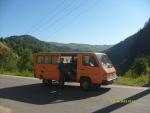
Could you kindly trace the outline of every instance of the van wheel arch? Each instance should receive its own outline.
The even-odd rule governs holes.
[[[85,76],[84,76],[80,78],[80,87],[85,90],[89,90],[91,88],[92,84],[92,82],[90,78]]]

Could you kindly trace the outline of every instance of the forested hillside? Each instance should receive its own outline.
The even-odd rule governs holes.
[[[106,50],[111,47],[113,46],[111,45],[96,45],[82,44],[73,43],[65,44],[62,43],[50,42],[51,45],[54,45],[62,48],[66,47],[70,49],[70,51],[81,51],[86,52],[90,51],[97,52],[101,52]]]
[[[90,51],[99,52],[107,49],[111,47],[111,45],[97,45],[79,44],[72,44],[74,43],[67,44],[52,42],[47,42],[41,41],[32,36],[28,35],[23,35],[19,36],[12,36],[4,38],[1,37],[0,40],[0,71],[1,73],[6,72],[32,72],[33,70],[33,55],[34,51],[50,51],[48,52],[55,51]]]
[[[111,45],[97,45],[81,44],[72,43],[66,44],[54,42],[47,42],[41,41],[34,37],[29,35],[22,35],[20,36],[14,36],[3,38],[0,39],[1,40],[5,41],[9,47],[15,49],[13,50],[18,50],[20,48],[30,48],[33,52],[34,50],[41,51],[85,51],[83,52],[88,51],[100,52],[105,50],[113,46]]]
[[[150,18],[149,20],[145,25],[143,28],[133,35],[129,37],[123,41],[117,44],[108,50],[107,52],[113,63],[116,66],[119,73],[124,73],[131,69],[135,63],[136,59],[143,58],[148,59],[144,62],[147,62],[149,65],[150,59],[149,61],[150,49]],[[141,64],[142,66],[142,63]]]

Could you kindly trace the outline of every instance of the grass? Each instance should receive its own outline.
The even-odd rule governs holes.
[[[33,77],[33,73],[29,71],[23,71],[19,72],[21,71],[8,72],[0,71],[0,74],[11,75],[20,76],[29,77]]]
[[[134,86],[145,86],[149,84],[150,84],[150,77],[149,76],[145,76],[143,75],[135,78],[123,76],[122,77],[118,77],[118,79],[114,82],[117,84],[125,85]]]

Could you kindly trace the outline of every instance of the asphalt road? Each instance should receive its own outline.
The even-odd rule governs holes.
[[[116,113],[150,113],[150,89],[148,88],[136,87],[120,86],[114,85],[102,86],[100,89],[88,91],[84,91],[80,89],[79,84],[72,84],[68,83],[64,88],[65,89],[61,89],[56,86],[48,87],[42,85],[40,80],[31,78],[7,76],[4,76],[0,75],[0,113],[111,113],[109,112]],[[123,100],[134,100],[132,103],[128,102],[118,102]]]

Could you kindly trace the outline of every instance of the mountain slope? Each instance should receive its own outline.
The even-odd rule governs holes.
[[[139,31],[135,34],[129,37],[123,41],[119,43],[112,47],[113,48],[108,49],[107,53],[111,59],[113,63],[116,67],[119,73],[123,73],[130,69],[131,66],[136,58],[141,56],[144,55],[149,55],[150,53],[150,20],[149,20],[144,27],[144,28]]]
[[[43,41],[41,41],[32,36],[28,35],[23,35],[19,36],[11,36],[4,39],[4,40],[7,44],[7,45],[15,50],[19,49],[20,48],[28,48],[32,49],[32,51],[36,50],[41,51],[50,51],[57,50],[57,47],[56,46],[52,46],[49,44]]]
[[[83,44],[79,44],[71,43],[67,44],[52,42],[47,42],[41,41],[32,36],[28,35],[23,35],[19,36],[13,36],[5,38],[4,40],[10,48],[14,48],[12,49],[17,50],[19,48],[28,48],[32,49],[32,51],[36,50],[41,51],[87,51],[100,52],[105,50],[113,46],[111,45],[93,45]]]
[[[83,52],[88,51],[101,52],[108,49],[109,48],[113,46],[111,45],[95,45],[83,44],[71,43],[67,44],[52,42],[50,42],[50,44],[60,47],[66,47],[70,48],[71,51],[85,51]]]

